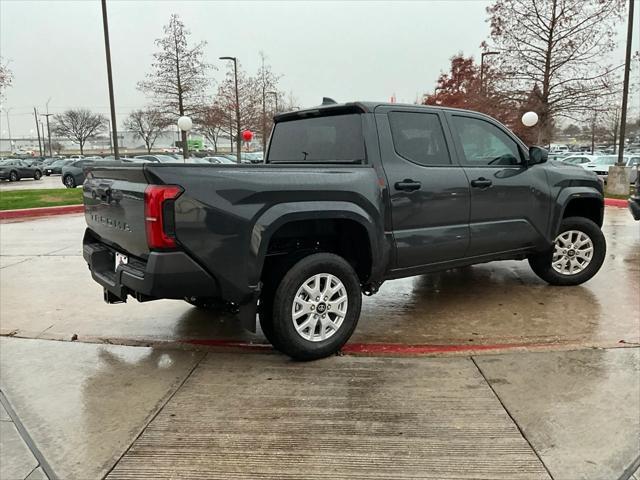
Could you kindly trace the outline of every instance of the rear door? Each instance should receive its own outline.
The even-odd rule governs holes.
[[[440,112],[423,108],[395,110],[391,107],[379,107],[376,111],[376,119],[384,168],[388,181],[391,205],[392,223],[397,255],[396,267],[400,269],[432,264],[464,257],[469,243],[469,186],[463,170],[452,158],[450,137],[443,127],[443,118]]]
[[[525,154],[522,147],[506,129],[482,116],[457,112],[447,114],[459,159],[468,177],[471,196],[471,206],[469,222],[471,239],[468,253],[469,257],[527,248],[538,245],[544,236],[550,211],[549,190],[545,169],[541,165],[527,166]]]

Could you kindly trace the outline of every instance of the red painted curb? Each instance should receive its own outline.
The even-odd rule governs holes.
[[[40,217],[76,213],[82,213],[84,210],[84,205],[68,205],[64,206],[60,206],[9,210],[0,211],[0,220],[11,219]]]
[[[536,349],[561,345],[557,343],[523,343],[501,344],[463,344],[441,345],[436,344],[428,345],[410,345],[390,343],[350,343],[343,346],[341,350],[342,354],[363,354],[378,355],[382,354],[399,355],[419,355],[485,351],[501,351],[527,348]],[[179,342],[185,344],[227,348],[234,348],[242,350],[263,351],[273,350],[271,344],[249,343],[240,341],[211,339],[192,339]]]
[[[604,203],[605,201],[605,206],[610,206],[623,208],[627,208],[629,202],[625,199],[623,199],[605,198]]]

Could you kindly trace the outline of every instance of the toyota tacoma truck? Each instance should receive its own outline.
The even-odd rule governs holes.
[[[82,186],[87,226],[82,249],[94,280],[104,287],[104,299],[109,303],[125,302],[129,296],[141,302],[158,299],[180,299],[204,309],[223,304],[235,312],[246,329],[256,332],[256,315],[268,340],[281,352],[297,359],[315,359],[338,352],[352,334],[360,317],[362,295],[373,295],[384,281],[497,260],[527,260],[536,274],[551,285],[578,285],[588,280],[601,268],[607,247],[601,229],[604,211],[603,188],[596,175],[579,167],[548,161],[544,148],[528,147],[501,123],[481,113],[440,107],[359,102],[334,104],[276,115],[264,164],[216,165],[163,163],[92,165]]]

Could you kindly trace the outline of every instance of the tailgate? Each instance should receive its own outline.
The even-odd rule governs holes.
[[[149,252],[146,236],[145,221],[144,193],[148,184],[144,172],[144,164],[122,166],[118,164],[113,166],[93,166],[87,172],[86,180],[83,187],[83,195],[85,207],[85,216],[88,227],[102,240],[113,247],[134,256],[146,258]]]

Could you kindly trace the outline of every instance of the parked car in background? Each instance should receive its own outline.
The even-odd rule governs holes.
[[[83,184],[85,179],[86,167],[102,163],[110,162],[133,163],[148,163],[148,160],[123,157],[120,157],[117,161],[114,156],[102,157],[89,157],[74,161],[62,167],[61,179],[63,184],[68,188],[74,188]]]
[[[174,156],[170,155],[164,155],[161,154],[157,155],[138,155],[133,158],[147,160],[151,162],[160,163],[174,163],[178,160]]]
[[[0,165],[0,179],[5,179],[11,181],[17,181],[24,178],[32,178],[39,181],[42,176],[42,170],[36,166],[32,166],[25,160],[8,159],[1,162]]]
[[[252,163],[263,163],[264,161],[264,157],[263,152],[248,152],[242,154],[242,161],[246,160],[251,162]]]
[[[61,174],[62,183],[68,188],[74,188],[84,182],[85,176],[83,169],[84,166],[95,162],[95,159],[80,159],[67,164],[62,167]]]
[[[585,164],[590,163],[596,158],[590,155],[570,155],[563,158],[557,159],[564,163],[575,165],[581,165]]]
[[[583,167],[594,172],[606,183],[608,175],[609,167],[615,165],[618,160],[618,155],[604,155],[602,156],[595,157],[593,161],[587,164],[582,164]],[[638,176],[638,169],[640,166],[640,155],[624,155],[624,164],[630,172],[630,183],[634,185]]]
[[[236,161],[234,161],[228,158],[221,156],[209,156],[207,157],[203,157],[203,160],[205,160],[210,163],[215,164],[236,164]]]
[[[66,165],[70,164],[77,160],[71,159],[60,159],[62,160],[57,160],[49,165],[45,168],[43,173],[48,176],[56,174],[62,174],[62,167]]]

